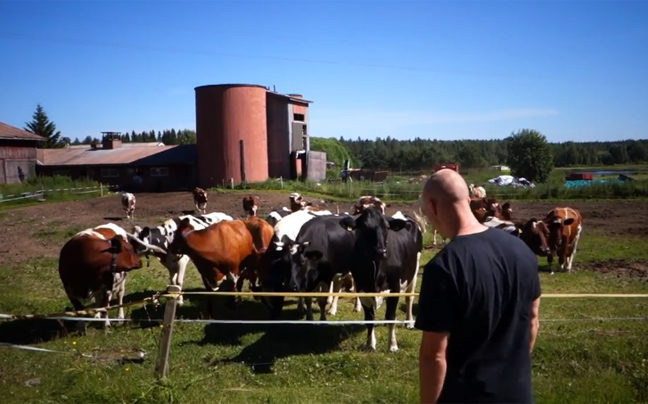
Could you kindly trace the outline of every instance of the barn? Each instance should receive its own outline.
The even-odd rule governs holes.
[[[159,192],[177,190],[191,190],[197,181],[196,171],[197,145],[165,145],[159,142],[143,143],[122,143],[117,137],[118,132],[104,132],[102,143],[95,145],[70,146],[59,149],[38,149],[38,175],[49,176],[60,175],[78,179],[88,178],[105,184],[118,186],[122,189],[135,192],[140,191]]]
[[[302,177],[316,182],[326,177],[326,153],[310,151],[309,124],[309,105],[313,102],[304,99],[301,94],[280,94],[262,85],[240,84],[220,84],[195,87],[196,103],[196,128],[198,151],[198,176],[199,186],[204,188],[221,186],[232,180],[237,184],[243,181],[256,182],[279,177],[294,179]]]
[[[37,151],[37,142],[47,140],[41,136],[4,123],[0,121],[0,184],[10,184],[23,182],[27,179],[36,175]]]

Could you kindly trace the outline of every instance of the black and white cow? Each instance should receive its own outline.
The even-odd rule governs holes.
[[[284,257],[281,270],[273,269],[273,273],[282,277],[282,284],[288,284],[288,291],[311,292],[318,292],[331,291],[335,283],[341,283],[345,280],[351,285],[351,268],[354,240],[354,234],[340,227],[340,216],[319,216],[303,224],[294,242],[289,242],[289,249]],[[320,320],[326,320],[326,304],[333,299],[327,298],[317,298],[320,309]],[[305,298],[307,320],[313,320],[312,307],[312,298]]]
[[[394,293],[415,291],[416,282],[423,243],[421,228],[415,220],[398,215],[403,218],[386,217],[378,209],[366,209],[358,218],[347,217],[340,219],[339,224],[344,230],[354,234],[354,249],[351,268],[357,291],[371,293],[389,292]],[[375,321],[375,310],[382,305],[382,297],[360,298],[365,315],[365,321]],[[387,297],[385,320],[395,320],[399,297]],[[376,350],[375,326],[368,323],[367,346],[368,350]],[[389,324],[389,349],[392,353],[398,350],[395,332],[395,324]],[[408,309],[407,317],[409,329],[413,327],[413,318],[412,309],[414,296],[406,297]]]
[[[219,212],[213,212],[205,215],[186,215],[166,220],[162,225],[154,227],[144,227],[134,226],[133,233],[135,237],[144,242],[161,248],[167,251],[173,240],[174,235],[179,225],[184,219],[188,218],[192,227],[197,231],[224,220],[233,220],[232,216]],[[162,264],[169,272],[169,280],[171,285],[175,285],[183,287],[184,278],[187,266],[190,260],[189,255],[177,255],[169,253],[162,259],[158,258]],[[183,305],[183,300],[181,295],[178,299],[178,305]]]

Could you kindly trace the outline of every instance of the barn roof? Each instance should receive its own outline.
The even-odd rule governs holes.
[[[84,148],[38,149],[38,164],[44,166],[88,166],[107,165],[154,166],[193,164],[197,161],[197,150],[196,145],[173,145],[153,147],[145,146],[137,147],[135,142],[126,147],[121,147],[113,149],[93,148],[89,146]]]
[[[47,139],[42,136],[24,130],[7,124],[0,121],[0,139],[24,140],[43,141]]]

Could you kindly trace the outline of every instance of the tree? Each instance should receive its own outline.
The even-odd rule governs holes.
[[[523,177],[530,181],[542,183],[549,179],[553,166],[553,156],[551,148],[544,135],[535,130],[529,129],[524,129],[510,135],[507,141],[507,145],[508,155],[507,162],[514,176]]]
[[[31,122],[27,122],[24,130],[34,133],[47,138],[40,146],[43,148],[60,148],[64,146],[63,142],[60,140],[61,136],[61,132],[56,130],[56,125],[50,121],[42,106],[38,103],[36,110],[33,115]]]

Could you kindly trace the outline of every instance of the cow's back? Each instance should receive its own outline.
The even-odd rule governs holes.
[[[259,251],[265,251],[268,247],[271,241],[274,234],[274,230],[272,226],[264,220],[259,218],[256,216],[252,216],[244,221],[246,226],[248,230],[252,236],[254,244],[258,252]]]
[[[84,295],[88,289],[94,290],[100,288],[99,281],[101,280],[96,278],[96,271],[102,267],[109,265],[112,255],[101,251],[110,247],[110,242],[99,238],[98,235],[85,234],[74,236],[65,243],[59,254],[59,275],[63,283],[66,290],[69,294],[80,296]]]
[[[250,255],[254,253],[254,245],[252,236],[244,222],[241,220],[233,220],[219,222],[204,229],[191,233],[186,239],[188,246],[203,258],[211,262],[216,266],[223,265],[237,265]]]

